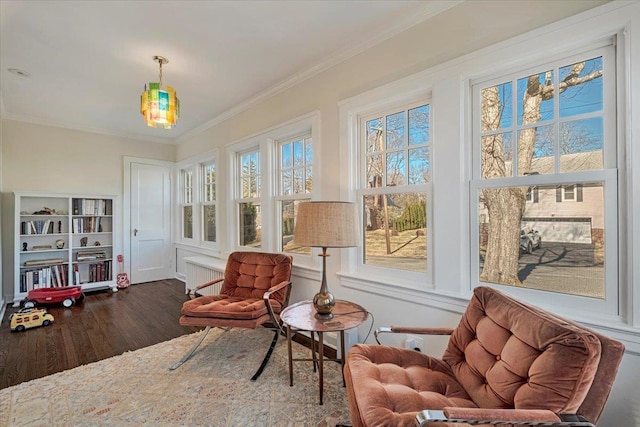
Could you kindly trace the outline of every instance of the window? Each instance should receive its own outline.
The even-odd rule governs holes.
[[[471,188],[471,206],[473,210],[475,255],[472,259],[472,274],[478,282],[554,293],[560,299],[564,295],[584,297],[586,304],[608,313],[617,313],[617,186],[615,116],[615,103],[615,62],[613,46],[606,46],[522,72],[474,84],[474,170]],[[523,239],[529,238],[520,230],[536,230],[541,240],[540,248],[529,254],[522,252]],[[581,203],[557,203],[564,201],[585,202]]]
[[[539,201],[539,190],[537,186],[532,187],[527,188],[526,199],[527,202],[538,203]]]
[[[280,219],[281,228],[279,250],[284,252],[311,255],[311,248],[296,246],[293,242],[293,234],[298,203],[305,201],[310,201],[313,188],[313,145],[311,134],[309,133],[302,136],[278,142],[279,178],[279,187],[277,199],[279,208],[277,215]]]
[[[238,240],[240,246],[246,246],[259,249],[262,245],[261,237],[262,229],[261,204],[261,175],[260,154],[259,150],[238,154],[239,187],[238,192],[240,196],[237,200],[239,227],[239,233]]]
[[[317,262],[316,257],[311,257],[311,248],[296,247],[292,242],[298,203],[313,199],[319,187],[313,180],[313,172],[315,168],[314,149],[318,141],[317,133],[319,128],[320,116],[319,112],[313,112],[248,138],[228,145],[229,179],[234,190],[233,197],[234,203],[230,203],[227,217],[230,219],[227,236],[231,247],[243,250],[258,249],[271,252],[286,252],[294,257],[296,266],[312,267]]]
[[[357,195],[363,217],[362,229],[361,268],[383,269],[382,274],[393,274],[398,271],[412,272],[424,276],[427,272],[428,214],[429,210],[431,165],[430,105],[424,102],[385,110],[360,118],[359,146],[361,175]]]
[[[216,166],[215,161],[212,160],[201,165],[201,173],[202,193],[201,197],[202,227],[202,238],[203,242],[216,242]]]
[[[182,228],[182,239],[193,239],[193,171],[184,169],[181,172],[182,194],[181,200]]]

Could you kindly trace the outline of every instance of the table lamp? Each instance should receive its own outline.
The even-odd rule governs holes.
[[[355,203],[335,201],[319,201],[317,202],[304,202],[299,204],[296,220],[293,241],[296,245],[322,248],[321,256],[323,261],[322,270],[322,279],[320,291],[313,297],[313,303],[316,310],[316,318],[324,320],[333,318],[332,310],[335,304],[335,298],[329,291],[326,279],[326,266],[327,248],[357,247],[357,215]]]

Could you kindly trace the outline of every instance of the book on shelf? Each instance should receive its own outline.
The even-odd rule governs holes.
[[[21,272],[20,281],[20,292],[28,292],[34,289],[49,287],[61,287],[67,285],[68,266],[65,264],[58,264],[50,266]]]
[[[101,217],[89,217],[85,218],[74,218],[72,222],[72,227],[73,233],[93,233],[102,231]]]
[[[23,263],[24,267],[29,267],[34,266],[32,267],[47,265],[57,264],[61,264],[65,261],[64,260],[60,258],[56,258],[58,259],[50,259],[28,260]]]
[[[51,220],[31,220],[29,221],[21,221],[21,234],[24,235],[47,234],[54,234],[54,225],[55,221]]]
[[[107,255],[105,251],[78,251],[76,255],[76,260],[79,261],[89,261],[93,260],[106,259]]]
[[[105,199],[73,199],[72,206],[74,215],[112,215],[112,201]]]

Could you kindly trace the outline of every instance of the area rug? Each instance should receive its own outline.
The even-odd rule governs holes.
[[[324,405],[319,405],[318,373],[314,373],[311,362],[294,362],[294,387],[289,386],[288,361],[286,340],[281,338],[262,376],[255,382],[249,381],[267,350],[273,335],[268,329],[253,330],[233,329],[227,332],[213,329],[192,358],[174,372],[167,369],[193,345],[201,331],[149,347],[0,390],[0,426],[215,426],[300,426],[329,427],[349,420],[339,363],[324,362]],[[294,342],[294,358],[310,358],[310,350]]]

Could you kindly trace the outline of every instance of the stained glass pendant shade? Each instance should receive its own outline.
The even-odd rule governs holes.
[[[162,87],[162,65],[169,63],[168,59],[157,55],[152,59],[159,63],[159,82],[151,82],[145,85],[144,90],[141,95],[141,105],[140,110],[144,118],[145,123],[151,127],[161,126],[165,129],[170,129],[175,126],[180,114],[180,103],[174,88],[170,86]]]

